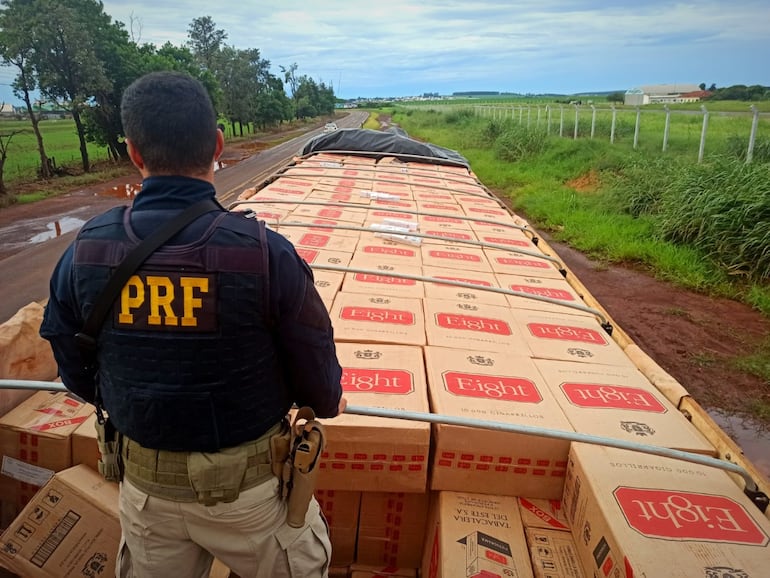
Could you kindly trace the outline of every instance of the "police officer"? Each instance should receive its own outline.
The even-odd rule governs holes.
[[[200,200],[215,197],[214,166],[224,147],[214,108],[202,83],[180,73],[158,72],[141,77],[124,91],[121,112],[129,156],[143,177],[142,189],[131,206],[112,209],[86,223],[54,269],[41,335],[50,341],[63,382],[70,391],[93,403],[98,393],[111,422],[120,434],[124,469],[120,493],[120,515],[123,537],[116,571],[120,577],[207,577],[215,555],[241,577],[326,576],[331,550],[327,529],[316,500],[311,500],[302,528],[286,525],[286,507],[270,464],[270,441],[293,403],[312,408],[318,417],[332,417],[345,409],[330,318],[314,286],[311,271],[286,239],[264,227],[263,223],[215,206],[181,231],[137,269],[120,293],[97,338],[97,368],[89,370],[75,337],[113,271],[128,251],[178,213]]]

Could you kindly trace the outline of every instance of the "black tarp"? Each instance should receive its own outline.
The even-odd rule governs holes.
[[[301,151],[302,156],[323,151],[371,153],[381,153],[388,156],[421,157],[463,166],[470,169],[469,162],[456,151],[428,143],[424,143],[408,137],[406,133],[386,132],[367,129],[338,129],[338,130],[320,135],[308,141]]]

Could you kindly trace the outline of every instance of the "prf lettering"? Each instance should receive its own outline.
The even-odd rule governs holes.
[[[208,276],[158,275],[133,275],[122,289],[119,302],[118,323],[122,325],[144,325],[137,314],[146,312],[146,323],[148,327],[177,327],[198,328],[200,321],[200,315],[205,304],[212,296],[211,280]]]

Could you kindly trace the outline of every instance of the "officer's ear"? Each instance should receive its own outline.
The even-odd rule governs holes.
[[[217,135],[215,152],[214,161],[218,161],[223,152],[224,148],[224,136],[223,131],[219,128],[217,128]]]
[[[126,139],[127,149],[128,155],[132,162],[140,172],[145,172],[146,170],[142,156],[138,149],[134,146],[132,141],[130,139]]]

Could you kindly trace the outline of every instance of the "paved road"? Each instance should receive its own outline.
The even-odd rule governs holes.
[[[33,301],[42,301],[48,298],[48,280],[58,258],[73,239],[77,228],[42,242],[35,244],[0,261],[0,323],[9,319],[22,307]],[[219,200],[226,206],[233,202],[243,189],[259,184],[296,155],[308,139],[321,133],[323,129],[316,129],[247,158],[216,173],[215,180]],[[89,204],[84,196],[84,206],[74,214],[67,214],[83,221],[113,205],[126,203],[125,199],[116,198],[112,201]],[[36,220],[35,226],[30,222],[16,222],[9,226],[16,230],[30,231],[30,238],[34,235],[33,230],[38,230],[48,222],[60,219],[63,215],[53,217],[49,215]],[[354,111],[337,122],[338,128],[360,128],[368,115],[362,111]]]

